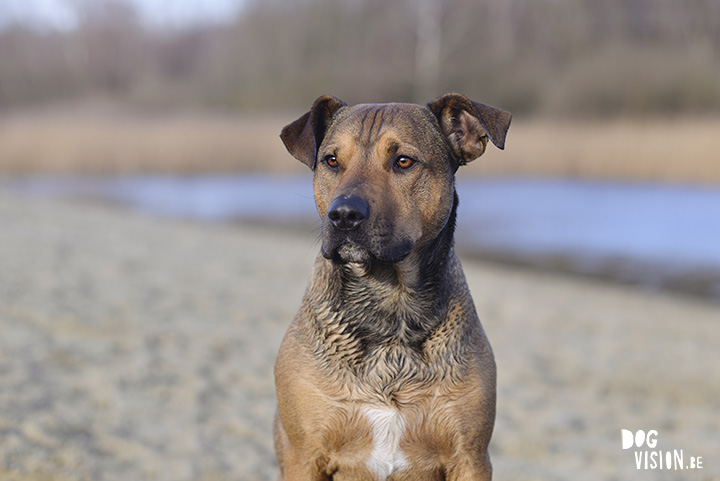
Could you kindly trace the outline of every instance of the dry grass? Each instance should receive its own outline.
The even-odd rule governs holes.
[[[554,175],[604,179],[645,180],[702,183],[720,183],[720,119],[686,119],[668,120],[657,119],[645,120],[585,121],[571,124],[545,121],[517,122],[511,127],[505,153],[492,149],[486,157],[471,167],[476,172],[484,174]]]
[[[17,115],[0,119],[0,171],[15,173],[107,173],[178,172],[182,173],[238,171],[285,171],[303,167],[291,161],[279,138],[280,129],[288,121],[288,116],[266,117],[236,117],[213,114],[192,114],[152,116],[102,111],[82,111],[77,113],[49,112]]]
[[[272,172],[303,171],[304,167],[290,158],[278,137],[281,127],[298,115],[294,114],[257,117],[204,114],[149,116],[127,113],[82,110],[72,113],[65,111],[16,115],[0,118],[0,171],[12,173],[99,173],[268,171]],[[516,120],[511,128],[505,153],[492,148],[486,156],[469,167],[467,172],[479,175],[533,175],[710,183],[720,181],[720,119],[639,120],[590,121],[567,123],[537,120],[530,121]]]

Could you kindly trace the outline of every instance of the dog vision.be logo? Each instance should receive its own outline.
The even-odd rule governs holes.
[[[656,449],[658,442],[658,430],[648,430],[647,433],[643,430],[638,430],[635,432],[625,429],[621,429],[622,449],[627,450],[635,447],[634,456],[637,469],[652,470],[669,470],[702,469],[702,457],[698,456],[691,456],[685,457],[683,450],[681,449],[664,450]]]

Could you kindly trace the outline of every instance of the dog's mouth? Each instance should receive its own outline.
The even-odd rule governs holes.
[[[352,239],[345,238],[339,241],[331,239],[323,239],[322,252],[323,256],[337,264],[346,264],[353,263],[367,265],[379,263],[384,264],[392,264],[400,262],[408,256],[412,250],[413,246],[412,242],[408,241],[403,241],[394,243],[370,242],[369,246],[364,243],[360,243]]]
[[[367,264],[371,263],[373,255],[367,249],[353,242],[347,242],[340,245],[331,251],[326,257],[330,259],[337,264],[345,264],[350,263]]]

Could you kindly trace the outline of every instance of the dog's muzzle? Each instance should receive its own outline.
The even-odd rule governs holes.
[[[329,230],[323,243],[323,255],[339,263],[353,262],[358,263],[367,263],[371,256],[367,248],[360,239],[365,237],[359,227],[369,219],[370,211],[367,202],[358,196],[350,195],[339,195],[330,205],[327,212],[327,218]]]
[[[377,220],[370,220],[370,208],[367,202],[360,197],[353,195],[340,195],[331,202],[326,215],[326,222],[323,235],[322,252],[325,258],[332,260],[336,263],[343,264],[349,263],[368,264],[372,262],[393,263],[398,262],[406,257],[411,251],[413,243],[391,235],[392,231],[387,229],[387,222],[383,228],[379,228]]]

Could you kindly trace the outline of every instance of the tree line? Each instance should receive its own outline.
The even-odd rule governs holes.
[[[459,91],[484,102],[500,105],[519,114],[578,116],[720,113],[720,3],[716,0],[380,0],[251,0],[228,21],[171,27],[148,26],[131,4],[119,0],[76,2],[77,27],[64,32],[21,25],[5,25],[0,32],[0,110],[100,96],[145,108],[193,108],[254,111],[306,108],[316,96],[328,92],[351,102],[378,101],[425,101],[446,91]]]

